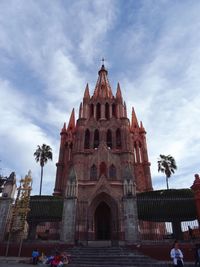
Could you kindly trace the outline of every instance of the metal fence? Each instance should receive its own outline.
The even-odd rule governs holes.
[[[149,240],[152,241],[166,241],[176,239],[188,241],[191,240],[197,240],[200,238],[199,225],[197,219],[194,197],[190,196],[184,197],[169,197],[165,198],[157,196],[153,198],[148,196],[137,196],[138,222],[138,230],[141,241]],[[43,240],[60,241],[60,234],[62,217],[63,199],[50,196],[31,197],[30,204],[30,211],[27,217],[27,221],[23,233],[23,242],[30,240],[42,241]],[[88,203],[87,201],[77,201],[76,227],[75,242],[95,240],[95,218],[90,213]],[[124,226],[123,205],[122,200],[118,205],[118,213],[116,218],[110,218],[110,228],[112,232],[109,239],[124,240]],[[12,218],[8,216],[7,226],[4,233],[4,241],[8,240],[9,222]],[[17,239],[21,240],[20,234],[16,232],[13,241],[17,243]],[[10,216],[13,214],[10,211]]]

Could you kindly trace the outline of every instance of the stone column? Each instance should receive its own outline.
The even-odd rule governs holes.
[[[196,174],[194,175],[195,179],[193,185],[191,187],[192,191],[193,189],[195,200],[196,206],[197,216],[199,224],[200,227],[200,178],[198,174]]]
[[[124,214],[124,222],[125,240],[126,244],[133,244],[138,242],[139,240],[138,224],[138,220],[137,205],[136,196],[132,195],[128,196],[124,196],[123,198]]]
[[[75,243],[76,217],[76,212],[77,198],[75,197],[68,197],[64,199],[63,211],[62,218],[62,223],[61,228],[60,239],[68,244],[73,244]]]
[[[6,226],[8,222],[9,216],[10,211],[12,203],[13,200],[10,198],[5,197],[5,198],[3,197],[1,198],[0,199],[0,241],[3,241],[5,236]]]

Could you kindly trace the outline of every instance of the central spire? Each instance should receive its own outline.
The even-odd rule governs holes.
[[[101,67],[101,68],[98,72],[99,76],[96,84],[93,97],[96,98],[100,97],[101,98],[113,98],[112,90],[110,85],[109,83],[108,76],[108,72],[105,68],[104,64],[103,63]],[[103,62],[104,63],[104,60],[102,60]]]

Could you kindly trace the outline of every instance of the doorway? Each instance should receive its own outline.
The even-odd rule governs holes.
[[[95,239],[98,240],[110,240],[111,238],[111,210],[110,208],[105,202],[101,202],[97,207],[95,213]]]

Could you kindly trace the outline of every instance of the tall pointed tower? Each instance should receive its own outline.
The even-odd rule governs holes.
[[[73,243],[76,240],[109,240],[116,241],[123,240],[128,243],[135,242],[138,238],[137,208],[135,194],[137,192],[147,191],[152,190],[152,185],[150,173],[150,164],[148,160],[146,141],[146,133],[142,123],[139,124],[134,109],[132,111],[132,116],[131,125],[127,116],[126,105],[123,100],[119,82],[117,86],[116,96],[113,93],[108,78],[108,73],[103,64],[98,73],[98,79],[92,96],[90,96],[89,87],[87,83],[84,94],[83,101],[80,105],[79,112],[79,117],[75,124],[75,115],[73,109],[69,122],[68,127],[64,124],[61,134],[61,138],[59,158],[57,165],[56,183],[55,184],[54,195],[59,195],[65,197],[65,202],[63,212],[62,235],[62,239],[69,243]]]

